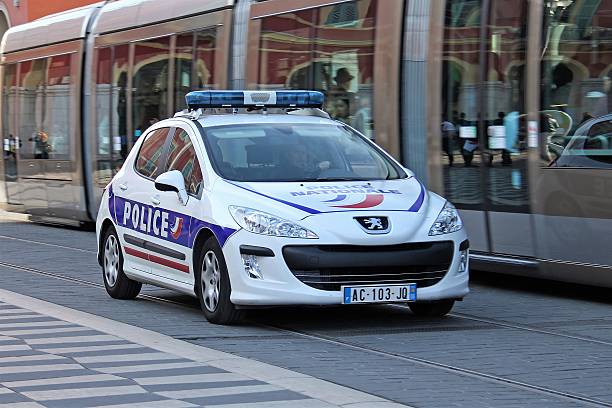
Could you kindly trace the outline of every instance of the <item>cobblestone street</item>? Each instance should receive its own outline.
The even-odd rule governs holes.
[[[384,400],[415,407],[543,407],[612,406],[612,320],[604,292],[566,285],[548,285],[532,281],[515,282],[503,277],[480,279],[472,284],[472,293],[445,319],[415,318],[405,306],[264,309],[251,312],[242,325],[225,327],[208,324],[192,298],[148,286],[136,301],[114,301],[105,293],[95,255],[95,237],[92,232],[6,220],[0,223],[0,287],[12,297],[23,295],[117,322],[149,331],[187,346],[244,357],[243,363],[223,367],[158,347],[131,339],[101,329],[24,309],[9,302],[3,294],[0,309],[0,380],[3,385],[0,402],[21,402],[56,407],[110,405],[157,401],[165,407],[242,404],[241,394],[263,407],[282,406],[334,406],[332,398],[358,391],[357,398],[373,398],[362,405],[349,405],[355,396],[334,403],[349,406],[391,406]],[[276,379],[243,370],[260,361],[291,373],[281,385]],[[321,386],[300,391],[301,376],[320,381]],[[80,376],[78,388],[68,384],[72,376]],[[82,403],[80,398],[93,398],[97,404]],[[74,398],[75,405],[67,405],[64,398]],[[56,392],[65,389],[92,390],[68,392]]]

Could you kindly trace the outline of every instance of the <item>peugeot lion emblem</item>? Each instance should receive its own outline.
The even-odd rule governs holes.
[[[368,216],[370,217],[355,217],[355,219],[358,223],[367,233],[372,234],[384,234],[389,232],[390,226],[388,218],[386,217]]]

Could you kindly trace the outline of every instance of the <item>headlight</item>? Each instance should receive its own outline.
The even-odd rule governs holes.
[[[315,239],[319,237],[313,232],[290,221],[282,219],[270,214],[260,211],[248,208],[235,206],[230,206],[229,211],[236,222],[243,228],[248,231],[258,234],[283,237],[311,239]]]
[[[463,225],[460,217],[454,205],[447,201],[434,223],[431,227],[429,232],[429,236],[432,236],[450,233],[457,231],[461,229]]]

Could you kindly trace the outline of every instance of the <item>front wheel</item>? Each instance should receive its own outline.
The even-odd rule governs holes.
[[[198,261],[196,268],[196,291],[201,307],[208,321],[215,324],[222,324],[226,325],[238,322],[242,318],[242,313],[230,302],[231,287],[227,268],[221,248],[214,237],[210,237],[204,244],[199,254]]]
[[[120,243],[115,228],[111,226],[105,233],[103,241],[103,259],[102,268],[105,287],[108,294],[112,297],[118,299],[133,299],[137,297],[141,289],[142,284],[128,278],[123,271],[123,256]]]
[[[410,303],[409,306],[410,309],[415,315],[425,317],[442,317],[446,315],[450,312],[454,305],[455,301],[453,300],[438,300],[440,301],[422,302]]]

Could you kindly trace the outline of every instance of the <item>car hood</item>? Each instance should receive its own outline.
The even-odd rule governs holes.
[[[247,182],[225,181],[237,187],[272,201],[275,208],[280,203],[287,211],[291,208],[300,212],[295,218],[303,218],[313,215],[324,213],[352,211],[391,211],[418,212],[423,206],[426,196],[426,191],[422,184],[412,177],[402,179],[382,181],[356,182],[339,181],[323,182]],[[251,206],[258,209],[265,210],[259,206]]]

